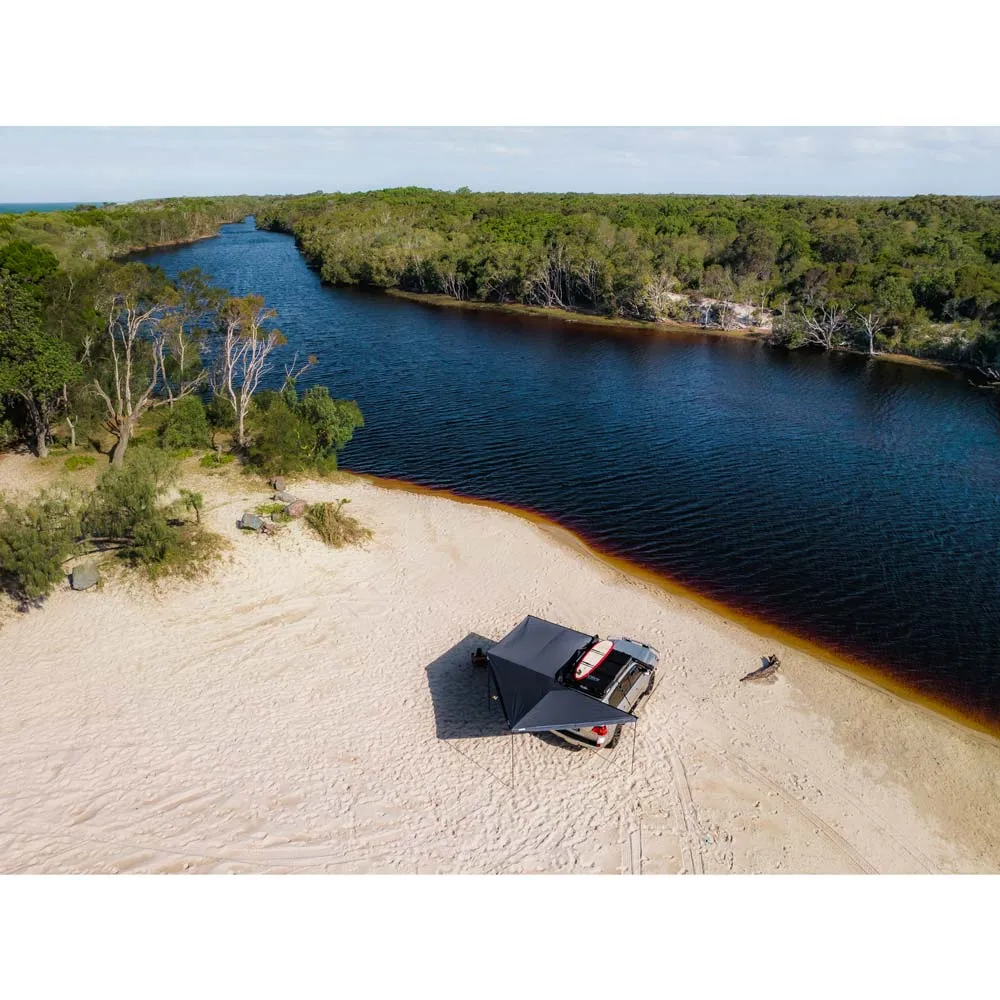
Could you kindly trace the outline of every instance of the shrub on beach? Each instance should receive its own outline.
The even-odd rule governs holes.
[[[171,533],[168,543],[157,553],[158,559],[142,563],[142,569],[151,580],[158,580],[165,577],[178,576],[187,579],[196,579],[206,574],[228,546],[226,540],[217,534],[206,530],[197,523],[186,523],[176,527],[171,526]]]
[[[204,499],[200,493],[182,488],[179,500],[172,504],[163,503],[164,495],[177,479],[179,463],[162,451],[139,442],[133,445],[121,467],[111,466],[101,474],[92,492],[71,491],[42,493],[26,502],[0,501],[0,588],[23,605],[38,604],[65,576],[63,565],[70,556],[87,551],[111,551],[152,578],[173,574],[194,578],[207,570],[226,544],[222,538],[203,529],[199,522]],[[93,456],[70,456],[82,460],[77,467],[93,464]],[[194,513],[194,523],[178,518],[185,510]]]
[[[204,499],[202,493],[182,488],[180,491],[180,503],[185,509],[193,512],[195,516],[195,520],[196,524],[200,524],[200,517],[204,503]]]
[[[161,520],[166,525],[166,518],[158,505],[158,498],[173,484],[177,476],[177,463],[161,452],[144,447],[134,446],[122,468],[111,466],[99,478],[84,515],[84,529],[93,537],[121,543],[128,547],[133,543],[137,531],[155,548],[153,541],[158,532],[153,525]]]
[[[364,426],[362,413],[354,400],[332,399],[326,386],[313,386],[300,397],[295,404],[295,411],[315,430],[316,438],[315,461],[331,461],[336,469],[336,455],[352,438],[355,430]],[[291,388],[294,399],[294,384]]]
[[[22,505],[6,501],[0,508],[0,584],[7,593],[22,604],[37,603],[49,593],[54,585],[65,577],[62,566],[75,550],[79,527],[78,505],[73,495],[42,493]]]
[[[171,516],[172,508],[161,504],[162,496],[176,480],[178,473],[177,463],[162,452],[146,448],[132,448],[122,468],[110,467],[99,479],[84,514],[84,528],[93,540],[116,546],[121,557],[135,566],[141,566],[152,579],[172,572],[189,577],[202,572],[221,548],[222,540],[200,528],[201,494],[182,489],[180,504],[195,513],[196,524],[178,524]]]
[[[309,470],[325,476],[337,469],[337,453],[351,440],[354,430],[363,426],[363,418],[355,401],[332,399],[326,387],[314,386],[299,397],[292,381],[280,392],[263,391],[255,397],[250,417],[250,440],[247,456],[249,465],[269,475],[284,475]]]
[[[304,516],[305,521],[326,544],[335,547],[341,547],[347,544],[356,544],[373,537],[373,532],[359,523],[356,519],[343,513],[343,507],[351,501],[345,498],[335,503],[329,502],[316,503],[308,506]]]

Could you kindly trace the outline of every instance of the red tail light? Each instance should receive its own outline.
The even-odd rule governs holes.
[[[592,732],[601,737],[606,736],[608,731],[608,727],[604,725],[592,727]]]

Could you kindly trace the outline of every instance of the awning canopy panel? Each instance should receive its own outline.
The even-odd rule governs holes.
[[[558,677],[563,669],[593,641],[594,637],[529,615],[503,639],[487,651],[488,664],[510,728],[513,732],[530,732],[557,729],[571,729],[636,722],[635,716],[610,706],[577,688],[564,685]]]

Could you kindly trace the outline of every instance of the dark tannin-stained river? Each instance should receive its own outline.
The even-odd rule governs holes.
[[[225,226],[218,238],[139,255],[172,275],[196,266],[233,293],[259,292],[277,310],[292,353],[320,357],[301,384],[325,383],[334,396],[357,399],[367,423],[341,455],[342,467],[535,509],[603,549],[665,575],[709,598],[858,661],[916,693],[998,728],[1000,715],[1000,398],[953,374],[850,356],[774,350],[755,343],[692,334],[669,337],[616,333],[539,319],[441,308],[322,285],[287,236],[258,231],[249,223]]]

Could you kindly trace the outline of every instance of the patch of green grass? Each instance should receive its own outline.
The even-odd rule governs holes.
[[[272,514],[283,513],[286,505],[279,502],[272,502],[258,505],[255,509],[255,513],[264,516]]]
[[[221,467],[231,463],[235,460],[235,456],[229,453],[210,452],[202,457],[199,462],[200,467],[209,469]]]
[[[95,455],[75,454],[66,458],[64,462],[65,468],[69,471],[74,471],[84,468],[93,466],[96,462]]]
[[[345,498],[336,503],[325,502],[310,505],[306,508],[304,519],[322,541],[333,547],[341,547],[347,544],[357,544],[374,536],[373,532],[359,523],[356,519],[343,513],[342,507],[351,501]]]
[[[274,522],[284,523],[292,520],[292,518],[284,512],[287,505],[279,502],[272,502],[258,505],[255,509],[255,513],[261,516],[271,516]]]

